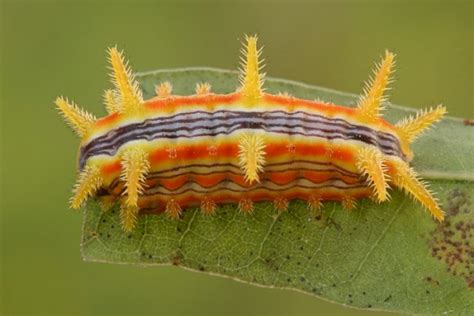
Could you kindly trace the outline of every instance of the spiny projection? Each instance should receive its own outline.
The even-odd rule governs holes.
[[[444,221],[444,213],[439,206],[438,201],[434,198],[432,193],[428,188],[427,184],[419,180],[418,176],[415,171],[411,168],[403,161],[396,160],[394,161],[396,172],[393,178],[394,184],[404,190],[408,193],[416,200],[420,202],[431,214],[436,220],[440,221]]]
[[[209,83],[205,82],[201,83],[197,83],[196,85],[195,92],[197,95],[206,95],[210,93],[211,91],[211,86]]]
[[[360,114],[364,119],[373,121],[379,117],[380,113],[383,108],[382,103],[386,101],[386,97],[384,95],[388,85],[391,81],[390,77],[393,72],[394,62],[395,55],[387,50],[385,56],[374,72],[374,77],[369,79],[364,89],[364,93],[361,97],[357,106]]]
[[[135,113],[140,110],[143,102],[142,93],[138,83],[135,78],[130,68],[124,58],[122,53],[115,47],[113,47],[108,49],[109,57],[109,61],[111,65],[112,72],[111,77],[114,85],[120,96],[121,101],[120,112],[128,114]]]
[[[155,90],[157,96],[161,98],[166,98],[170,96],[172,92],[172,86],[170,82],[166,81],[158,85]]]
[[[241,167],[244,172],[244,176],[246,181],[250,184],[254,182],[260,182],[258,174],[264,170],[265,158],[265,145],[262,136],[257,134],[244,134],[241,138],[239,144],[239,162]]]
[[[411,116],[397,123],[396,126],[399,130],[399,134],[410,143],[411,143],[418,137],[426,130],[441,119],[447,112],[446,108],[439,104],[436,108],[427,110],[422,110],[417,113],[415,117]]]
[[[74,209],[78,209],[87,198],[94,195],[97,190],[102,186],[103,180],[98,167],[96,166],[86,166],[79,176],[78,180],[74,189],[74,195],[70,201],[70,206]]]
[[[378,149],[371,147],[360,148],[358,155],[357,167],[360,173],[367,176],[367,183],[374,191],[376,200],[380,202],[384,201],[388,199],[388,195],[387,191],[389,178],[387,166],[385,165],[384,158],[382,154]]]
[[[75,104],[70,102],[66,99],[62,97],[58,97],[55,102],[56,105],[59,111],[62,113],[63,117],[68,124],[80,137],[84,137],[89,130],[90,130],[96,119],[93,115],[84,110],[80,108]]]
[[[246,36],[246,44],[244,50],[242,51],[243,55],[241,67],[241,76],[240,80],[241,84],[241,93],[247,104],[252,105],[256,104],[260,101],[263,94],[263,83],[265,75],[260,73],[260,71],[263,67],[263,60],[260,60],[262,50],[257,48],[257,36]]]
[[[115,113],[120,111],[120,101],[116,91],[112,89],[107,89],[104,93],[104,102],[106,109],[106,111],[110,114]]]

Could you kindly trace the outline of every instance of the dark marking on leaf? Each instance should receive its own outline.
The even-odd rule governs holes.
[[[326,225],[332,225],[337,229],[335,230],[342,231],[342,227],[331,218],[328,218],[326,222]]]
[[[183,257],[181,253],[182,252],[179,252],[175,254],[171,259],[171,261],[172,265],[177,266],[181,265]]]
[[[447,200],[444,207],[447,216],[445,221],[438,224],[436,228],[430,234],[430,238],[428,242],[431,249],[431,256],[442,262],[446,265],[446,271],[452,275],[462,277],[470,288],[474,280],[474,245],[471,245],[471,240],[474,233],[474,220],[472,217],[471,204],[469,196],[465,191],[458,189],[453,189],[447,195]],[[428,282],[440,285],[437,281],[428,276],[424,279]]]
[[[464,119],[463,123],[464,123],[465,126],[474,126],[474,120],[472,119]]]

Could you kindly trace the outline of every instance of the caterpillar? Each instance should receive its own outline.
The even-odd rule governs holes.
[[[434,219],[443,221],[444,215],[437,200],[409,164],[413,157],[410,144],[428,128],[443,117],[447,110],[441,105],[405,119],[393,125],[382,118],[381,113],[387,100],[386,91],[394,71],[395,55],[387,50],[368,82],[354,109],[326,102],[299,99],[285,93],[276,95],[265,92],[262,58],[262,49],[257,47],[257,36],[245,36],[240,74],[240,84],[236,91],[228,94],[214,94],[209,83],[197,83],[194,95],[186,96],[173,95],[170,82],[164,82],[156,87],[156,96],[144,101],[139,84],[121,51],[116,46],[108,49],[113,89],[105,91],[104,98],[108,115],[99,119],[61,96],[54,102],[65,120],[81,139],[78,158],[79,175],[70,202],[71,208],[78,209],[90,197],[97,197],[105,207],[119,201],[122,227],[126,233],[134,230],[139,212],[163,212],[170,217],[178,219],[186,207],[199,206],[204,214],[213,214],[219,204],[236,203],[241,212],[252,213],[255,201],[273,201],[276,211],[287,211],[289,201],[299,199],[307,201],[309,209],[318,211],[324,201],[341,201],[346,210],[354,209],[358,199],[369,198],[377,202],[389,201],[389,188],[393,186],[403,190],[428,210]]]

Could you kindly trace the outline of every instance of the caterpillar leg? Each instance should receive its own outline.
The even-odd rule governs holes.
[[[415,171],[411,168],[405,162],[398,160],[394,161],[395,173],[393,177],[393,183],[398,187],[402,189],[411,195],[415,199],[421,203],[431,214],[436,220],[440,221],[444,221],[444,213],[439,207],[437,199],[433,197],[432,193],[430,191],[427,187],[427,184],[421,181]]]
[[[121,179],[125,182],[124,199],[122,203],[121,216],[123,229],[128,232],[135,228],[138,211],[138,197],[143,191],[147,174],[150,167],[147,155],[144,151],[138,148],[126,150],[122,156],[122,170]]]
[[[387,200],[389,197],[387,190],[389,177],[387,173],[387,167],[384,162],[383,154],[377,149],[372,147],[365,147],[360,150],[358,154],[357,168],[362,175],[366,175],[368,184],[374,191],[376,201],[381,202]]]
[[[245,179],[250,185],[254,182],[260,182],[259,178],[258,173],[263,171],[264,166],[265,162],[265,145],[262,136],[257,134],[243,134],[239,142],[239,163],[244,174]]]

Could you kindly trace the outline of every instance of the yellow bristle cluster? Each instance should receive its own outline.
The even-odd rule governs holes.
[[[291,98],[292,96],[289,92],[285,91],[283,92],[278,92],[278,93],[277,95],[282,97]]]
[[[113,84],[114,84],[120,96],[121,101],[120,108],[120,113],[134,113],[140,110],[143,102],[142,93],[138,83],[135,79],[133,74],[127,63],[125,61],[122,52],[118,51],[117,47],[113,47],[108,49],[110,66],[113,71],[111,75]]]
[[[135,227],[137,222],[137,218],[139,210],[139,208],[135,206],[122,205],[120,211],[120,215],[121,223],[122,227],[125,232],[132,232]]]
[[[274,206],[277,211],[282,212],[287,211],[289,206],[289,203],[287,199],[282,197],[279,197],[274,200]]]
[[[240,79],[241,85],[240,90],[245,101],[248,105],[253,105],[259,102],[263,94],[263,88],[264,74],[260,74],[260,71],[263,67],[262,63],[263,61],[259,59],[261,54],[262,50],[257,49],[257,36],[246,36],[246,44],[243,51],[241,75]]]
[[[364,89],[364,93],[361,97],[357,106],[362,117],[368,120],[375,120],[380,116],[380,112],[383,108],[382,103],[386,101],[384,93],[387,89],[387,85],[391,82],[390,77],[393,71],[394,61],[395,55],[387,50],[385,56],[374,72],[375,76],[368,81]]]
[[[77,182],[73,191],[74,194],[70,201],[71,208],[76,209],[80,208],[81,204],[89,197],[93,195],[102,185],[103,179],[101,175],[100,170],[97,166],[85,166],[83,170],[80,174]]]
[[[353,197],[349,196],[345,196],[342,200],[342,205],[344,210],[349,211],[353,210],[356,207],[357,203],[355,199]]]
[[[396,171],[393,180],[394,184],[404,190],[411,195],[414,199],[419,201],[425,208],[429,210],[431,214],[436,220],[440,221],[444,221],[444,212],[440,208],[437,201],[427,187],[427,184],[419,180],[417,175],[413,169],[409,167],[406,163],[398,159],[395,163],[395,167]]]
[[[115,197],[111,195],[107,195],[105,196],[101,196],[99,199],[99,204],[102,211],[105,212],[109,211],[114,205],[116,200],[115,201]]]
[[[203,214],[208,215],[212,215],[215,213],[217,206],[213,199],[206,197],[201,202],[200,208]]]
[[[60,111],[66,121],[80,137],[84,137],[96,119],[93,115],[82,109],[73,103],[62,97],[58,97],[55,102],[56,106]]]
[[[211,86],[209,83],[205,82],[201,83],[197,83],[196,85],[195,92],[197,95],[205,95],[209,94],[211,90]]]
[[[388,194],[387,192],[389,177],[387,173],[387,168],[384,162],[383,154],[377,149],[373,147],[363,147],[358,153],[357,167],[360,173],[367,176],[367,183],[374,191],[376,200],[380,202],[384,201],[388,199]]]
[[[110,89],[109,89],[105,91],[104,96],[104,101],[107,113],[111,114],[120,111],[120,102],[119,98],[114,90]]]
[[[258,173],[264,171],[265,157],[265,146],[263,138],[260,134],[243,134],[239,142],[239,163],[243,171],[245,180],[250,184],[254,182],[260,182],[259,178]]]
[[[322,199],[315,195],[311,195],[307,202],[309,211],[316,213],[320,211],[323,205],[321,200]]]
[[[172,199],[167,202],[165,212],[169,218],[175,219],[179,219],[182,213],[182,209],[180,205],[173,199]]]
[[[172,86],[170,82],[166,81],[167,82],[162,82],[162,83],[155,87],[155,92],[158,97],[162,98],[166,98],[170,96],[172,92]]]
[[[138,197],[143,191],[146,179],[146,176],[150,168],[146,152],[138,148],[133,148],[125,151],[122,156],[122,172],[121,177],[124,182],[125,180],[125,190],[123,193],[125,195],[125,205],[136,207],[138,204]]]
[[[445,107],[439,104],[436,108],[427,110],[423,110],[418,112],[415,117],[411,116],[397,123],[396,125],[401,135],[407,142],[411,143],[426,130],[433,124],[441,119],[447,112]]]
[[[122,169],[121,178],[125,183],[125,189],[123,193],[125,196],[122,203],[121,212],[122,225],[125,231],[130,231],[136,226],[136,218],[139,210],[138,205],[138,197],[143,191],[147,174],[150,167],[146,153],[138,148],[129,149],[124,152],[122,156]]]
[[[254,204],[253,203],[250,199],[246,198],[244,198],[239,201],[238,206],[240,212],[249,214],[253,212],[254,208]]]

